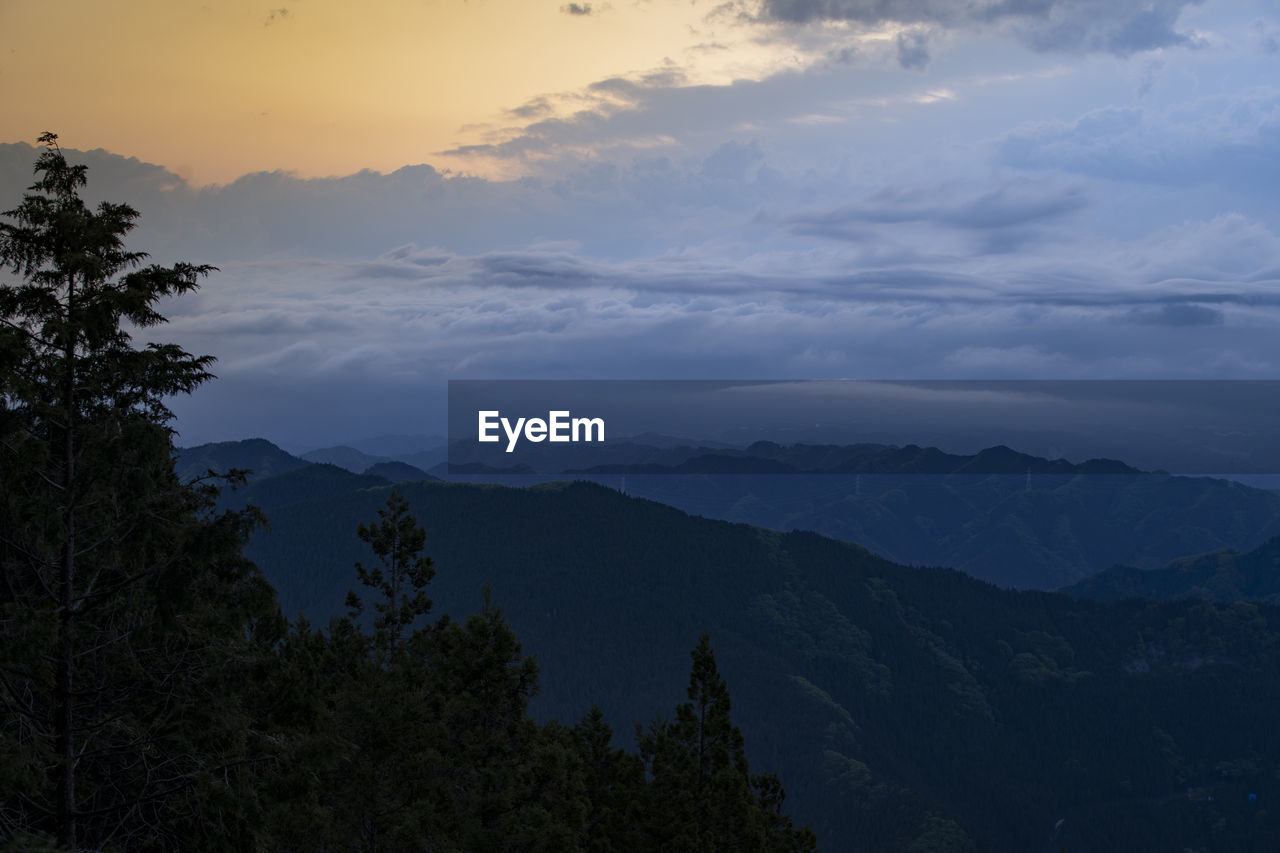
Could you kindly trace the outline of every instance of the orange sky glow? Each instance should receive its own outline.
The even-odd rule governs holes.
[[[665,68],[679,69],[689,83],[727,83],[738,77],[760,77],[805,63],[794,47],[760,38],[761,32],[729,15],[709,17],[716,4],[683,0],[619,0],[591,3],[591,14],[574,16],[560,0],[404,0],[359,4],[329,0],[274,0],[277,6],[251,0],[199,3],[186,0],[134,0],[108,4],[93,0],[0,0],[0,82],[7,103],[0,124],[0,142],[33,141],[42,130],[55,130],[68,148],[103,148],[167,166],[197,184],[228,182],[250,171],[285,169],[306,176],[346,174],[365,168],[389,171],[412,162],[492,177],[510,177],[520,166],[440,153],[456,146],[496,141],[522,121],[507,111],[547,95],[554,114],[572,114],[575,99],[589,83],[614,76],[633,77]]]

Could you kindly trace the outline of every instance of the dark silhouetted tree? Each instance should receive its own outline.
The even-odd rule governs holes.
[[[360,523],[357,532],[359,538],[369,544],[382,565],[367,570],[359,561],[355,566],[360,582],[381,594],[382,600],[373,603],[378,615],[373,623],[375,647],[389,656],[395,656],[399,651],[404,631],[420,617],[429,613],[432,605],[424,590],[435,574],[431,558],[420,555],[425,543],[425,532],[410,513],[408,501],[396,491],[392,491],[384,508],[378,510],[378,523]],[[355,618],[362,613],[363,603],[355,591],[349,591],[346,603]]]
[[[612,746],[613,733],[600,708],[593,706],[587,715],[572,730],[583,762],[589,806],[587,817],[585,849],[591,853],[615,853],[643,849],[644,844],[642,812],[645,789],[644,765],[639,757]]]
[[[360,851],[430,849],[439,833],[440,818],[433,810],[431,786],[439,764],[439,723],[431,714],[428,660],[430,640],[427,628],[409,629],[432,608],[424,590],[434,575],[431,559],[422,555],[426,534],[411,514],[407,499],[393,490],[375,522],[358,524],[357,537],[369,544],[382,565],[371,568],[355,563],[358,580],[378,594],[370,635],[357,622],[365,606],[354,590],[345,597],[350,616],[331,619],[326,637],[301,619],[280,649],[282,673],[299,688],[289,713],[282,717],[292,745],[282,771],[273,781],[268,834],[274,850],[338,849]]]
[[[144,265],[146,256],[123,245],[139,214],[127,205],[103,202],[91,210],[79,196],[87,168],[67,163],[54,134],[43,134],[34,185],[0,225],[0,267],[17,277],[0,284],[0,558],[3,570],[0,606],[0,750],[10,757],[0,793],[0,832],[52,835],[64,848],[162,845],[184,830],[210,837],[240,833],[242,772],[250,763],[250,728],[236,700],[239,666],[252,666],[254,632],[270,631],[273,594],[240,550],[257,517],[251,512],[211,517],[212,487],[182,484],[175,475],[167,396],[189,392],[209,378],[210,357],[194,357],[173,345],[134,346],[129,332],[162,324],[158,301],[192,291],[212,267]]]
[[[693,662],[688,689],[688,702],[678,705],[674,722],[654,721],[647,731],[637,729],[639,751],[650,778],[646,807],[646,822],[650,838],[660,849],[696,853],[727,851],[813,850],[817,844],[809,830],[795,830],[780,811],[784,795],[776,777],[750,775],[741,732],[730,720],[731,703],[727,686],[718,673],[708,634],[704,632],[691,654]]]

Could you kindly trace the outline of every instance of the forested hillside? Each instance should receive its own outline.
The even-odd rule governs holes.
[[[625,481],[627,493],[660,501],[696,514],[784,530],[808,530],[860,544],[899,563],[949,566],[998,585],[1029,589],[1053,589],[1075,582],[1118,563],[1156,570],[1175,558],[1227,547],[1249,549],[1280,533],[1280,495],[1225,480],[1149,474],[934,474],[794,475],[627,475]],[[621,486],[621,475],[599,480]]]
[[[1162,569],[1146,571],[1127,566],[1115,566],[1062,590],[1068,594],[1105,601],[1112,601],[1130,598],[1162,601],[1186,598],[1201,598],[1217,602],[1252,601],[1280,604],[1280,536],[1248,552],[1228,549],[1177,559]]]
[[[1265,849],[1276,831],[1280,737],[1262,723],[1262,709],[1280,698],[1280,611],[1252,604],[1218,606],[1202,602],[1102,605],[1053,594],[1003,591],[950,570],[902,567],[847,544],[804,533],[781,533],[687,516],[676,510],[583,482],[529,488],[426,483],[400,486],[422,520],[437,569],[432,595],[443,610],[474,608],[485,582],[541,665],[544,689],[531,708],[541,718],[577,719],[594,701],[620,732],[671,704],[670,673],[703,629],[717,639],[717,659],[734,695],[734,709],[756,764],[782,775],[798,822],[813,826],[828,849],[905,849],[924,836],[921,849]],[[383,500],[388,486],[370,488],[354,478],[346,495],[294,500],[273,489],[272,530],[254,540],[249,551],[279,590],[286,610],[322,614],[338,609],[358,547],[344,532]],[[249,497],[269,495],[265,480],[249,490]]]

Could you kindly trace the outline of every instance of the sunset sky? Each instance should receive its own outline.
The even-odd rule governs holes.
[[[198,294],[170,304],[164,337],[218,358],[219,380],[176,406],[183,443],[263,435],[296,450],[375,434],[428,432],[442,428],[443,382],[451,377],[1277,378],[1280,352],[1280,17],[1273,3],[1169,0],[615,0],[586,3],[486,0],[207,2],[0,2],[0,208],[14,207],[30,179],[37,135],[49,129],[90,172],[89,196],[132,203],[143,215],[132,243],[163,262],[186,259],[220,266]]]

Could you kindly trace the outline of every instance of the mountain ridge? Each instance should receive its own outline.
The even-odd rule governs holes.
[[[473,610],[485,585],[543,669],[543,690],[534,711],[545,718],[578,719],[594,701],[618,731],[645,720],[680,697],[668,674],[686,658],[690,639],[709,629],[755,766],[787,779],[789,809],[799,822],[813,826],[827,849],[905,849],[922,836],[931,814],[954,828],[957,847],[929,842],[927,849],[1039,849],[1058,820],[1066,819],[1060,840],[1074,850],[1168,849],[1211,844],[1213,823],[1227,821],[1235,850],[1262,850],[1275,818],[1250,822],[1247,793],[1280,802],[1280,785],[1267,763],[1280,753],[1280,734],[1254,726],[1260,707],[1280,698],[1280,611],[1266,605],[1215,605],[1201,601],[1099,603],[1051,593],[1002,590],[949,569],[894,565],[859,546],[800,531],[782,532],[700,517],[595,484],[562,482],[522,488],[441,482],[400,484],[426,534],[437,572],[430,591],[439,613]],[[310,472],[323,482],[345,481],[353,488],[296,499],[266,482],[250,485],[265,501],[272,529],[254,538],[248,552],[277,587],[288,612],[304,611],[315,621],[339,610],[363,550],[353,531],[381,505],[391,488],[343,471],[305,469],[288,479],[297,488]],[[1207,792],[1186,809],[1188,787]]]
[[[992,474],[956,473],[948,474],[743,474],[577,475],[701,515],[778,530],[808,530],[863,545],[897,563],[950,566],[997,585],[1039,589],[1061,589],[1116,564],[1156,570],[1180,557],[1230,547],[1247,550],[1280,533],[1280,494],[1216,479],[1175,477],[1157,473],[1120,473]],[[495,469],[474,462],[452,478],[523,485],[554,477],[534,477],[526,467]],[[254,468],[257,460],[225,443],[223,467]],[[806,445],[796,452],[818,457],[831,453],[824,446]],[[213,445],[182,451],[210,462]],[[880,445],[843,447],[845,453],[879,453]],[[399,468],[394,480],[413,477]],[[1004,456],[1023,462],[1015,450]],[[294,468],[307,463],[290,456]]]
[[[1060,590],[1065,594],[1102,601],[1117,601],[1127,599],[1143,599],[1157,601],[1197,598],[1223,603],[1244,600],[1280,605],[1280,537],[1276,537],[1251,550],[1222,549],[1202,554],[1186,556],[1173,561],[1162,569],[1142,570],[1127,566],[1114,566]]]

